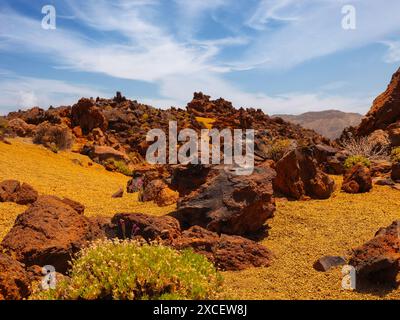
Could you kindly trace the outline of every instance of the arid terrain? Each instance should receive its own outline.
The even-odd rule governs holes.
[[[314,200],[302,202],[278,199],[275,217],[269,221],[269,236],[262,244],[274,251],[274,261],[269,268],[252,268],[242,271],[224,273],[227,297],[233,299],[400,299],[400,291],[396,290],[387,291],[383,288],[372,292],[359,293],[346,291],[341,288],[342,275],[340,268],[323,274],[311,268],[315,260],[325,255],[347,255],[347,249],[360,246],[373,236],[379,226],[389,225],[392,221],[398,218],[398,208],[400,204],[399,192],[387,186],[377,186],[369,195],[352,195],[337,191],[329,200]],[[112,216],[117,212],[139,212],[151,215],[164,215],[175,210],[175,205],[161,208],[152,202],[146,203],[138,202],[136,193],[119,199],[111,199],[113,192],[126,184],[129,178],[118,173],[108,172],[100,165],[86,166],[90,159],[75,153],[65,152],[55,154],[43,147],[34,145],[21,139],[11,140],[12,145],[0,144],[0,176],[2,180],[15,179],[28,182],[41,193],[68,197],[77,200],[86,206],[86,215],[91,216],[97,215]],[[0,237],[2,238],[11,228],[17,216],[27,208],[13,203],[0,203]],[[82,165],[74,163],[74,159],[79,160]],[[341,179],[336,178],[338,184]]]
[[[385,92],[375,100],[370,111],[358,126],[345,128],[339,139],[333,142],[312,130],[269,116],[259,109],[236,108],[228,101],[221,98],[214,100],[202,93],[196,93],[185,109],[172,108],[163,110],[126,99],[118,92],[113,99],[82,98],[76,104],[46,110],[36,107],[28,110],[13,112],[0,119],[0,299],[145,299],[149,298],[204,299],[399,299],[400,261],[400,223],[398,210],[400,199],[400,69],[393,76]],[[245,175],[238,175],[237,166],[228,163],[212,164],[150,164],[145,158],[151,144],[145,139],[147,130],[161,128],[172,138],[170,121],[176,122],[179,129],[190,129],[195,136],[204,129],[254,129],[254,169]],[[38,286],[43,266],[53,266],[62,284],[49,291]],[[171,269],[171,254],[182,260],[182,270]],[[344,282],[348,275],[341,272],[347,268],[351,273],[350,282]],[[219,148],[224,150],[230,139],[224,139]],[[220,286],[218,271],[225,278]],[[146,266],[132,266],[139,261]],[[187,279],[197,279],[195,286]],[[80,277],[83,269],[87,276]]]

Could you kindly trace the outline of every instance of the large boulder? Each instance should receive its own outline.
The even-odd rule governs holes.
[[[68,263],[76,252],[80,250],[87,242],[103,236],[104,234],[102,230],[70,205],[57,197],[49,196],[42,196],[23,213],[18,216],[12,228],[2,241],[2,247],[19,261],[28,266],[37,265],[41,266],[48,265],[53,265],[57,272],[64,273],[68,270]]]
[[[81,98],[72,108],[71,113],[72,127],[80,126],[84,134],[87,134],[96,128],[101,128],[104,132],[108,126],[107,120],[98,107],[95,106],[93,101],[89,99]]]
[[[400,221],[394,221],[389,227],[380,229],[376,234],[374,238],[366,243],[362,246],[353,250],[353,253],[350,259],[349,264],[355,267],[358,281],[362,282],[366,280],[370,282],[374,282],[395,283],[400,271]],[[398,277],[396,281],[400,280]]]
[[[275,202],[273,197],[272,180],[275,176],[275,170],[267,168],[255,168],[254,174],[245,176],[238,176],[234,172],[227,169],[222,169],[199,188],[178,201],[177,211],[176,215],[183,225],[188,226],[198,225],[215,232],[229,234],[242,235],[260,230],[268,219],[272,217],[275,210]]]
[[[190,248],[196,252],[205,256],[220,270],[241,270],[253,267],[265,267],[269,266],[273,255],[267,248],[251,240],[238,236],[224,235],[226,234],[219,235],[216,233],[205,229],[198,226],[194,226],[182,233],[182,236],[175,241],[173,246],[180,250]]]
[[[342,190],[348,193],[356,194],[357,193],[364,193],[369,192],[372,188],[372,179],[370,169],[365,166],[361,164],[357,164],[350,169],[345,174],[342,186]]]
[[[158,240],[168,244],[172,242],[181,235],[181,231],[179,223],[175,218],[168,216],[160,216],[162,217],[153,216],[137,213],[121,213],[114,216],[111,221],[116,227],[118,237],[123,239],[128,238],[133,238],[139,236],[143,237],[147,241],[151,242],[152,241]]]
[[[25,205],[33,203],[37,200],[38,196],[38,192],[29,185],[25,183],[21,184],[19,181],[13,180],[6,180],[0,183],[0,202],[14,202],[18,204]]]
[[[30,281],[29,276],[23,265],[9,256],[0,252],[0,300],[19,300],[27,298],[31,294]]]
[[[321,171],[318,167],[313,148],[303,147],[290,152],[277,162],[275,167],[277,175],[273,182],[274,188],[275,191],[294,199],[301,199],[307,196],[312,198],[323,199],[329,198],[334,191],[335,187],[335,183],[328,175]]]

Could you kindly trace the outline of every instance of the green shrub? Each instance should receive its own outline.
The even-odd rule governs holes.
[[[114,165],[115,165],[117,171],[125,175],[130,176],[132,175],[132,170],[130,170],[127,166],[124,161],[114,161]]]
[[[345,169],[349,169],[356,165],[357,164],[361,164],[367,167],[370,167],[371,163],[369,159],[363,156],[357,155],[353,155],[355,156],[350,156],[345,160],[344,165]]]
[[[129,169],[124,161],[119,160],[109,159],[110,160],[106,160],[103,164],[107,167],[110,167],[110,170],[114,171],[114,170],[118,172],[127,176],[132,176],[132,170]]]
[[[83,300],[104,299],[129,300],[194,299],[214,299],[218,296],[222,282],[222,278],[211,263],[203,256],[196,254],[190,250],[180,252],[171,248],[155,244],[141,244],[136,241],[100,240],[95,242],[89,247],[82,250],[77,258],[72,261],[72,268],[70,272],[70,277],[57,283],[56,289],[45,291],[35,291],[30,299],[54,300]]]
[[[400,163],[400,147],[395,147],[397,148],[393,148],[391,152],[391,161],[394,163]]]
[[[277,139],[273,141],[272,141],[270,147],[269,145],[268,153],[268,157],[274,161],[278,161],[289,152],[294,149],[294,144],[292,140],[288,139]]]

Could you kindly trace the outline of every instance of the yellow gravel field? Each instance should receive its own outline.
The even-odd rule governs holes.
[[[224,273],[226,290],[228,298],[249,299],[400,299],[400,289],[381,288],[372,292],[356,293],[341,289],[342,276],[340,268],[326,273],[317,272],[312,267],[314,261],[324,255],[347,255],[349,249],[356,247],[371,239],[379,228],[389,225],[393,221],[400,218],[400,192],[384,186],[374,186],[373,192],[361,195],[350,195],[337,191],[331,199],[320,201],[289,201],[278,199],[275,217],[268,222],[270,227],[268,239],[261,242],[275,253],[275,257],[271,267]],[[162,215],[173,211],[175,206],[160,208],[152,203],[141,203],[137,201],[137,194],[126,194],[120,199],[112,199],[111,195],[121,187],[125,189],[126,184],[129,178],[120,174],[109,172],[97,164],[89,165],[90,159],[84,156],[69,152],[54,153],[42,147],[31,144],[28,140],[11,139],[12,146],[0,142],[0,180],[14,179],[29,183],[42,194],[49,194],[71,198],[86,205],[86,215],[91,216],[98,215],[111,216],[118,212],[139,212],[156,215]],[[0,240],[8,232],[18,214],[24,211],[25,207],[10,203],[0,203]],[[341,182],[340,178],[334,177],[339,187]]]
[[[123,198],[114,199],[110,197],[121,187],[125,190],[129,177],[116,173],[106,171],[103,167],[94,163],[89,167],[90,158],[71,152],[60,152],[56,154],[41,146],[31,144],[29,140],[17,139],[11,139],[11,146],[0,142],[0,181],[7,179],[13,179],[30,184],[41,194],[47,194],[70,198],[80,202],[86,206],[85,214],[89,216],[101,215],[110,217],[119,212],[138,212],[156,215],[161,215],[175,210],[175,205],[161,208],[152,203],[137,202],[137,194],[124,194]],[[25,207],[8,203],[0,203],[0,238],[1,240],[11,227],[17,215],[25,210]]]

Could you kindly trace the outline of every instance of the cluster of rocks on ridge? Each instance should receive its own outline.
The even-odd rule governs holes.
[[[8,121],[8,133],[24,137],[35,137],[39,127],[68,128],[75,141],[76,151],[84,153],[104,164],[105,160],[114,159],[114,156],[130,165],[143,162],[148,146],[146,135],[149,130],[156,128],[161,129],[168,134],[169,121],[177,121],[178,129],[191,128],[198,132],[205,127],[201,122],[197,121],[197,117],[213,118],[215,121],[212,127],[219,128],[241,129],[252,128],[257,132],[257,144],[262,144],[262,140],[281,137],[295,140],[307,144],[328,141],[313,131],[304,129],[297,125],[291,124],[279,119],[272,119],[260,110],[250,109],[235,109],[230,102],[223,99],[211,100],[209,96],[196,92],[193,99],[187,106],[186,110],[173,107],[167,110],[159,109],[126,99],[119,93],[112,99],[92,99],[82,98],[74,106],[63,106],[46,110],[37,107],[24,111],[12,112],[7,115],[4,120]],[[98,158],[99,154],[95,148],[99,146],[108,148],[107,157],[102,159]]]

